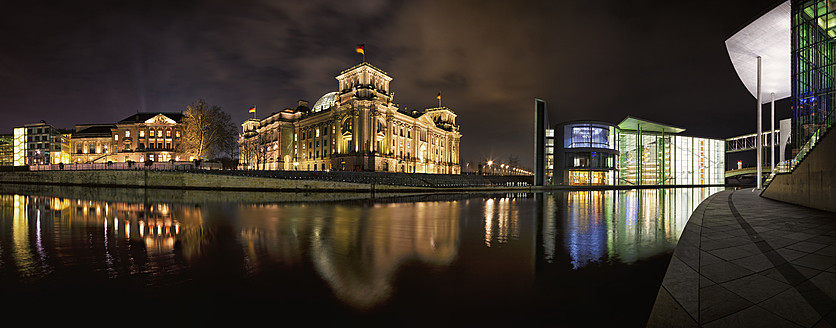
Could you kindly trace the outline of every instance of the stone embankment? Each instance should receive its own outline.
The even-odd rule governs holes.
[[[13,184],[30,184],[70,186],[177,189],[210,190],[301,191],[382,192],[433,191],[480,190],[530,190],[531,177],[515,176],[450,175],[442,174],[413,174],[378,172],[297,172],[275,171],[201,170],[179,171],[132,170],[90,170],[86,171],[46,171],[0,172],[0,183]]]

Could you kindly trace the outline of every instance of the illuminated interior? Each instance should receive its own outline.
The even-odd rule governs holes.
[[[828,5],[828,1],[792,1],[792,84],[792,91],[791,104],[794,112],[793,123],[794,123],[792,140],[797,143],[793,147],[800,148],[819,129],[827,129],[836,119],[834,108],[836,104],[836,93],[834,89],[834,79],[836,79],[836,48],[836,12],[833,4]]]

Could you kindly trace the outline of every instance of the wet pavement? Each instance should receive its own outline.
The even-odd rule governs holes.
[[[647,327],[836,327],[836,218],[836,214],[780,202],[760,197],[758,192],[751,189],[718,192],[707,199],[696,209],[682,233],[660,288]]]

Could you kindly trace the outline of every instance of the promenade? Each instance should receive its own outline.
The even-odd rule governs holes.
[[[719,192],[705,200],[693,213],[679,240],[648,321],[647,327],[836,327],[836,218],[836,214],[780,202],[760,197],[759,192],[748,189]]]

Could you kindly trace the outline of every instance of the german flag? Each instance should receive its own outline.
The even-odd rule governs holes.
[[[249,109],[249,113],[255,113],[256,111],[256,107],[254,106]]]
[[[440,101],[441,97],[441,93],[439,92],[437,95],[437,99],[439,99]]]
[[[364,44],[358,44],[356,48],[356,52],[364,55]]]

